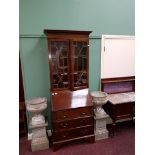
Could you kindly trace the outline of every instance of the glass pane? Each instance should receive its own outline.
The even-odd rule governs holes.
[[[87,42],[85,41],[74,41],[73,44],[73,52],[74,68],[74,87],[87,86]]]
[[[52,67],[53,83],[52,82],[53,88],[68,88],[69,84],[68,79],[68,56],[69,42],[67,41],[51,41],[51,51]]]

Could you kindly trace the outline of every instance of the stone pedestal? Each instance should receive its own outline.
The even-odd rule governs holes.
[[[105,115],[101,117],[95,117],[97,116],[94,117],[95,121],[95,141],[98,140],[104,139],[108,138],[109,133],[107,129],[106,128],[106,120],[108,116],[109,115]]]
[[[46,132],[46,125],[47,127],[48,123],[46,123],[35,125],[32,124],[32,120],[29,125],[29,126],[32,130],[32,136],[31,147],[32,151],[35,151],[47,149],[49,148],[49,143]]]
[[[92,92],[91,95],[93,97],[93,101],[92,101],[94,105],[94,109],[95,117],[94,115],[95,123],[95,141],[98,140],[104,139],[108,138],[108,134],[109,134],[107,129],[106,128],[106,121],[107,117],[109,117],[105,112],[103,108],[102,109],[102,105],[104,105],[107,101],[107,94],[103,92],[97,91],[96,92]]]
[[[47,138],[46,131],[46,127],[48,124],[49,123],[45,122],[45,117],[41,114],[40,113],[44,110],[46,109],[47,105],[47,99],[43,98],[37,98],[27,101],[27,110],[31,112],[32,114],[32,119],[30,121],[29,126],[31,130],[32,128],[32,136],[31,147],[32,151],[42,150],[50,148],[49,147],[49,142]]]
[[[49,143],[47,137],[43,137],[45,138],[37,138],[37,142],[36,140],[32,140],[31,145],[31,147],[32,151],[36,151],[48,149],[49,147]]]

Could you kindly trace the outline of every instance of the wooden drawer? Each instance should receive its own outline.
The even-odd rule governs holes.
[[[68,130],[64,130],[55,132],[53,132],[53,142],[56,142],[66,140],[70,140],[76,138],[78,138],[94,134],[94,127],[91,125],[87,125],[89,126],[78,128]]]
[[[126,103],[118,104],[115,106],[115,113],[117,116],[122,115],[132,114],[133,112],[133,105],[134,105],[131,101],[130,103]]]
[[[84,117],[89,116],[93,116],[93,107],[91,106],[89,107],[85,107],[72,109],[62,110],[54,112],[53,113],[53,121],[57,121],[70,119]]]
[[[55,122],[53,122],[53,130],[55,131],[56,130],[60,130],[65,129],[78,127],[83,126],[90,125],[94,125],[94,117],[93,116],[89,116],[87,117],[86,117],[75,119],[63,121]]]

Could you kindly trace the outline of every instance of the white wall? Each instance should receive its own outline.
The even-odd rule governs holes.
[[[135,74],[135,41],[134,36],[109,36],[104,36],[103,34],[102,38],[101,49],[101,78],[121,77],[128,76],[134,76]]]

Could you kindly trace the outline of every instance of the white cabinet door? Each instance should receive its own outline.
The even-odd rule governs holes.
[[[101,55],[101,78],[123,77],[130,76],[134,76],[135,74],[135,68],[134,70],[135,62],[135,41],[134,36],[102,36],[102,40]]]

